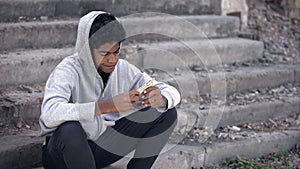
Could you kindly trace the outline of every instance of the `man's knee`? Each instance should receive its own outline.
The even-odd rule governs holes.
[[[70,122],[66,122],[60,125],[55,132],[56,137],[60,140],[63,145],[79,144],[81,141],[86,140],[86,134],[81,125],[78,121],[68,121]]]
[[[167,119],[169,121],[173,122],[177,121],[177,112],[176,108],[171,108],[173,109],[169,109],[166,113],[165,111],[165,119]]]
[[[163,113],[161,115],[157,120],[158,120],[157,122],[161,124],[162,128],[162,129],[166,130],[173,131],[173,130],[175,127],[177,123],[177,110],[175,108],[171,108],[173,109],[170,109]]]

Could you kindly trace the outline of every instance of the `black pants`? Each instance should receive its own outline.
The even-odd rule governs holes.
[[[127,165],[127,168],[146,169],[151,168],[159,153],[165,145],[177,122],[177,113],[175,108],[163,113],[158,112],[154,109],[150,109],[139,111],[117,121],[115,125],[107,128],[105,132],[101,135],[99,139],[95,141],[88,140],[87,136],[80,123],[76,121],[71,121],[63,123],[56,129],[51,137],[43,148],[43,164],[45,169],[97,169],[105,167],[119,160],[132,151],[135,150],[134,156]]]

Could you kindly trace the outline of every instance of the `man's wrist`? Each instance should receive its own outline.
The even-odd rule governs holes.
[[[112,101],[101,101],[96,103],[97,107],[98,110],[96,111],[98,112],[97,115],[106,114],[114,112],[116,112],[115,109],[115,107]]]

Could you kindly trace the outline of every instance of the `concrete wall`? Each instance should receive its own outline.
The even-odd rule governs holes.
[[[296,19],[300,19],[300,0],[268,0],[267,3],[270,4],[271,8],[279,13],[288,17]]]
[[[281,4],[282,5],[284,9],[285,15],[291,17],[289,18],[293,18],[300,19],[300,1],[298,0],[283,0]]]
[[[40,16],[57,17],[64,16],[79,17],[87,13],[92,10],[104,10],[112,13],[118,16],[126,15],[135,13],[140,12],[160,12],[179,15],[208,14],[220,14],[221,0],[28,0],[24,1],[16,0],[0,0],[0,21],[4,21],[7,22],[17,20],[20,16],[32,18],[34,17],[39,18]]]
[[[241,27],[242,29],[247,28],[248,18],[248,6],[246,2],[246,0],[220,0],[222,1],[221,6],[221,14],[223,15],[227,15],[236,16],[240,18],[241,23]]]

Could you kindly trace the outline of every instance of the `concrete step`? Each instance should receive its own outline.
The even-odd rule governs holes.
[[[197,116],[197,122],[196,126],[200,127],[204,127],[210,123],[208,120],[214,119],[214,127],[222,127],[232,125],[240,125],[244,123],[249,123],[261,121],[267,121],[268,119],[279,118],[277,119],[286,118],[291,115],[300,113],[300,97],[289,97],[284,100],[280,101],[279,100],[275,101],[270,101],[266,102],[256,103],[245,105],[228,106],[217,108],[212,108],[204,110],[199,110],[199,104],[191,105],[191,107],[194,107],[194,111],[198,109]],[[190,113],[190,114],[186,116],[196,116]],[[220,121],[217,120],[220,119]],[[190,118],[192,117],[187,117]]]
[[[166,151],[164,153],[160,154],[153,167],[155,169],[167,168],[182,169],[199,168],[205,166],[210,166],[221,163],[227,159],[236,157],[238,155],[247,158],[253,158],[266,155],[270,153],[282,152],[293,148],[298,143],[299,145],[300,135],[300,131],[296,129],[292,130],[288,130],[269,132],[261,132],[257,133],[251,137],[246,137],[245,139],[230,141],[232,142],[214,142],[211,144],[202,144],[190,146],[188,145],[174,145],[170,144],[166,145]],[[6,136],[0,138],[1,147],[0,150],[0,167],[3,169],[21,169],[30,168],[35,165],[41,163],[41,139],[39,138],[12,136]],[[125,169],[129,158],[125,158],[106,168],[107,169]],[[43,169],[41,166],[37,169]]]
[[[265,132],[257,133],[257,135],[251,138],[248,138],[244,140],[239,140],[231,142],[215,142],[210,145],[203,145],[201,144],[197,146],[179,145],[166,145],[174,148],[160,155],[154,164],[152,168],[155,169],[163,169],[167,168],[182,169],[198,168],[220,164],[227,159],[234,158],[239,155],[248,159],[266,155],[270,153],[273,153],[286,151],[292,148],[299,143],[300,135],[300,130],[288,130],[284,131],[277,131],[269,133]],[[129,162],[130,158],[125,158],[106,168],[107,169],[125,169],[128,162]]]
[[[180,16],[180,17],[164,14],[154,16],[150,14],[146,16],[137,15],[126,17],[121,17],[120,19],[126,30],[128,37],[135,35],[140,35],[135,37],[135,40],[146,40],[144,39],[161,40],[173,38],[177,40],[184,39],[191,39],[225,37],[233,36],[239,29],[239,19],[235,17],[223,16]],[[18,48],[62,48],[62,47],[75,44],[77,33],[77,28],[79,19],[75,20],[41,22],[37,21],[33,22],[11,23],[2,23],[0,26],[0,40],[0,50],[12,50]],[[153,33],[157,35],[150,35],[146,33]]]
[[[190,166],[194,167],[209,166],[222,163],[223,161],[227,159],[236,157],[237,155],[248,158],[253,158],[266,155],[270,153],[286,151],[294,147],[299,142],[300,136],[300,130],[286,130],[288,131],[265,132],[259,133],[255,136],[251,138],[244,140],[237,141],[224,143],[225,142],[217,143],[213,143],[212,145],[204,146],[184,146],[180,147],[178,152],[180,153],[180,149],[185,154],[190,154],[191,158]],[[182,161],[179,163],[182,164]]]
[[[168,76],[167,77],[156,75],[157,80],[160,80],[169,83],[178,88],[184,98],[188,97],[195,96],[199,93],[204,94],[209,93],[213,96],[220,96],[221,101],[224,96],[241,91],[270,87],[274,87],[288,83],[300,83],[300,68],[296,65],[274,65],[276,66],[264,67],[249,67],[237,69],[231,72],[215,72],[208,75],[191,72],[181,72],[180,75],[176,74],[170,75],[172,79]],[[40,112],[40,106],[43,96],[43,85],[41,86],[22,86],[15,88],[13,87],[1,89],[1,109],[4,114],[1,115],[3,119],[10,121],[15,117],[19,117],[20,116],[28,120],[37,119]],[[214,92],[211,93],[212,88]]]
[[[75,49],[69,48],[65,48],[63,49],[53,49],[35,50],[25,51],[6,53],[0,55],[0,72],[3,72],[1,76],[0,75],[1,86],[11,86],[21,84],[34,84],[46,82],[47,78],[54,68],[63,58],[72,54]]]
[[[41,154],[43,138],[34,136],[20,135],[9,135],[11,136],[6,136],[0,137],[0,141],[1,145],[0,150],[0,168],[3,169],[27,169],[33,167],[31,166],[39,165],[41,164],[41,160],[42,154]]]
[[[251,89],[255,89],[278,86],[282,84],[300,82],[300,67],[297,65],[273,65],[269,66],[261,67],[262,66],[242,67],[238,68],[229,70],[220,70],[213,72],[196,72],[190,71],[168,72],[167,71],[168,75],[164,76],[160,76],[156,75],[157,80],[166,82],[178,88],[184,98],[185,97],[195,96],[199,94],[205,94],[209,93],[217,97],[222,97],[232,93]]]
[[[182,2],[181,1],[173,0],[149,1],[130,0],[124,1],[117,1],[103,0],[99,1],[95,0],[63,0],[59,1],[55,0],[54,1],[44,0],[24,1],[16,0],[0,0],[0,22],[7,22],[19,20],[21,16],[27,18],[25,19],[39,18],[42,16],[55,17],[70,16],[72,17],[77,16],[81,16],[92,10],[104,10],[112,13],[117,16],[126,15],[142,12],[160,12],[181,15],[217,14],[217,15],[221,14],[221,2],[217,0],[205,1],[190,0]]]
[[[252,60],[262,57],[263,45],[261,42],[242,39],[215,39],[213,40],[199,40],[185,41],[189,44],[189,48],[184,46],[178,42],[162,42],[155,45],[151,44],[141,44],[139,48],[135,47],[125,46],[124,57],[132,63],[141,68],[155,68],[166,71],[173,71],[175,68],[188,69],[195,64],[200,65],[204,65],[204,67],[236,62],[240,62],[248,60]],[[65,57],[71,55],[75,51],[71,48],[65,48],[61,49],[50,49],[32,50],[16,52],[11,52],[0,54],[0,72],[7,72],[0,77],[0,86],[7,86],[23,84],[32,84],[45,82],[47,78],[56,65]],[[129,53],[126,51],[137,51],[134,53]],[[198,55],[193,52],[196,51]]]
[[[178,108],[178,122],[174,130],[175,134],[172,141],[176,142],[188,133],[194,128],[192,127],[215,129],[219,127],[233,126],[233,125],[237,126],[242,125],[246,123],[250,123],[267,121],[271,119],[284,119],[293,116],[293,115],[300,116],[300,100],[299,95],[295,95],[297,96],[286,97],[281,100],[267,101],[259,102],[255,102],[250,104],[240,105],[222,105],[214,106],[213,103],[206,105],[204,110],[199,103],[189,103],[181,104]]]
[[[232,105],[227,103],[224,103],[217,105],[214,100],[208,102],[204,105],[198,101],[184,101],[177,107],[179,119],[177,126],[175,127],[175,131],[179,133],[186,133],[194,126],[201,127],[210,126],[214,128],[222,126],[235,125],[239,125],[243,123],[250,122],[263,121],[272,118],[282,118],[289,117],[290,115],[299,113],[300,109],[300,99],[298,95],[291,95],[278,99],[259,102],[248,103],[243,105]],[[28,124],[33,123],[38,121],[40,114],[41,105],[43,98],[43,85],[37,86],[24,86],[13,89],[11,88],[1,89],[0,106],[0,124],[18,124],[19,121],[24,122]]]
[[[42,101],[44,96],[44,86],[40,85],[41,86],[21,86],[13,89],[11,88],[1,89],[0,94],[0,100],[1,104],[0,111],[0,123],[3,124],[15,124],[19,122],[23,122],[24,120],[28,122],[37,122],[40,114]]]
[[[207,67],[212,66],[232,63],[237,62],[241,62],[251,60],[255,60],[262,57],[263,53],[264,46],[262,42],[237,38],[225,38],[223,39],[199,40],[182,41],[172,42],[165,42],[155,43],[143,45],[144,44],[139,45],[140,49],[140,55],[134,60],[129,60],[133,63],[139,67],[146,68],[154,68],[166,71],[175,70],[175,68],[184,69],[188,69],[194,65],[203,65],[203,67]]]

